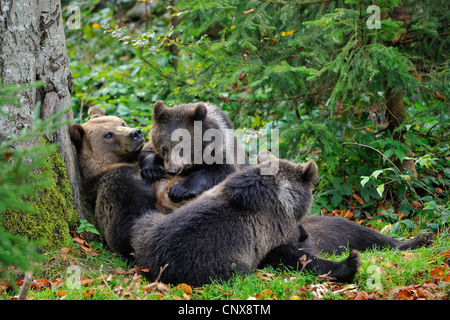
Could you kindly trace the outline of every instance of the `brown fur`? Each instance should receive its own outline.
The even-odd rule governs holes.
[[[115,252],[129,258],[132,251],[130,244],[130,231],[135,219],[143,213],[154,212],[155,206],[154,185],[146,185],[141,178],[137,157],[144,143],[140,130],[134,129],[127,126],[124,120],[115,116],[106,116],[97,106],[89,109],[90,120],[82,124],[72,124],[69,128],[71,139],[77,150],[77,155],[82,181],[82,194],[94,214],[96,227],[105,239],[107,245]]]
[[[143,140],[137,141],[130,139],[130,135],[135,129],[128,127],[124,120],[115,116],[105,116],[104,112],[96,106],[89,109],[90,120],[82,124],[74,124],[69,127],[71,138],[78,152],[79,163],[82,176],[85,180],[102,173],[107,172],[125,163],[136,163],[139,154],[143,146]],[[113,138],[105,138],[106,133],[113,133]]]
[[[161,100],[154,104],[152,126],[150,134],[150,140],[144,148],[140,156],[140,164],[145,182],[152,183],[163,178],[164,174],[178,175],[186,178],[182,182],[173,185],[169,192],[169,198],[174,202],[178,202],[192,198],[211,188],[221,182],[230,174],[247,165],[248,161],[234,134],[232,124],[224,112],[214,105],[202,102],[178,105],[167,109]],[[173,152],[176,147],[180,148],[178,139],[172,137],[173,133],[181,133],[180,129],[189,136],[191,144],[182,148],[184,155],[182,161],[175,161]],[[212,144],[216,140],[210,141],[203,134],[214,132],[214,138],[220,138],[223,143],[220,147]],[[205,160],[203,156],[207,146],[214,147],[214,156]],[[201,122],[201,130],[195,126]]]
[[[170,213],[174,211],[180,207],[188,202],[190,200],[186,200],[176,203],[170,200],[169,196],[169,192],[172,186],[183,181],[186,177],[178,176],[165,175],[163,179],[156,181],[155,185],[156,197],[156,207],[157,211],[165,214]]]
[[[183,206],[171,214],[156,219],[151,215],[144,215],[138,219],[134,228],[132,244],[135,252],[137,266],[144,266],[150,269],[148,276],[155,279],[160,268],[168,264],[161,276],[160,281],[174,283],[184,282],[194,285],[200,285],[211,282],[214,278],[227,279],[235,273],[246,275],[259,265],[270,251],[277,246],[291,244],[298,241],[299,237],[298,221],[309,211],[312,198],[309,181],[315,176],[317,168],[314,162],[296,165],[280,159],[279,170],[276,175],[261,175],[261,169],[267,165],[265,160],[271,156],[262,153],[258,157],[259,165],[235,172],[224,181]],[[342,262],[324,261],[311,256],[306,252],[294,248],[294,264],[298,264],[298,259],[304,254],[314,260],[307,266],[307,270],[315,270],[321,273],[329,272],[340,281],[352,281],[359,264],[358,254],[354,254]]]

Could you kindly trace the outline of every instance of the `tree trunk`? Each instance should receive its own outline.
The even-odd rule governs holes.
[[[403,143],[405,143],[401,132],[394,132],[396,128],[406,121],[406,116],[403,99],[403,94],[401,91],[393,92],[389,89],[386,94],[386,117],[388,121],[388,129],[392,135],[394,140],[398,140]],[[417,172],[414,164],[414,160],[406,160],[401,161],[399,160],[394,162],[401,172],[405,169],[409,169],[411,172],[414,179],[418,178]],[[414,155],[408,150],[406,150],[406,156],[412,157]]]
[[[36,103],[41,102],[41,118],[47,118],[71,104],[71,99],[70,95],[73,89],[72,77],[69,69],[66,49],[64,29],[61,13],[61,4],[59,0],[1,0],[0,5],[0,77],[5,83],[26,84],[33,83],[39,80],[44,82],[45,86],[39,89],[27,90],[18,94],[22,106],[18,108],[14,107],[5,107],[13,117],[7,118],[0,118],[0,141],[8,140],[12,134],[18,135],[21,130],[32,126]],[[79,213],[81,217],[85,217],[79,190],[79,175],[77,171],[75,155],[68,132],[68,124],[59,128],[55,134],[45,137],[51,142],[58,142],[60,153],[66,168],[67,176],[70,181],[73,195],[74,207]],[[73,114],[71,110],[61,117],[60,121],[69,120],[73,121]],[[34,141],[19,147],[28,147],[38,142]]]

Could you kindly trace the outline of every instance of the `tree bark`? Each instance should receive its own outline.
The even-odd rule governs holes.
[[[45,119],[71,104],[71,93],[73,89],[73,79],[70,72],[67,58],[64,28],[61,13],[61,4],[59,0],[1,0],[0,5],[0,77],[5,83],[26,84],[33,83],[40,80],[46,84],[43,88],[27,90],[18,94],[22,106],[18,108],[5,106],[13,117],[7,118],[0,118],[0,141],[8,140],[13,134],[17,135],[25,128],[31,128],[36,104],[42,103],[40,117]],[[76,164],[75,153],[69,137],[68,124],[59,128],[55,134],[45,137],[51,142],[58,142],[60,153],[65,164],[68,178],[71,184],[74,202],[74,207],[80,214],[81,219],[86,217],[81,201],[79,186],[79,175]],[[59,121],[69,120],[73,123],[73,112],[70,110],[59,119]],[[38,142],[34,141],[19,147],[28,147]]]
[[[390,88],[386,94],[386,117],[388,121],[388,129],[391,133],[394,140],[398,140],[405,143],[401,132],[395,132],[396,128],[406,121],[406,116],[403,99],[403,94],[401,91],[393,92]],[[418,175],[415,167],[414,160],[408,160],[404,159],[403,161],[398,160],[394,161],[395,165],[399,168],[402,173],[404,169],[409,169],[411,172],[414,179],[418,179]],[[412,157],[414,155],[408,150],[406,150],[406,156]]]

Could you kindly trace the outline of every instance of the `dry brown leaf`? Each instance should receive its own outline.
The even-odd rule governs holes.
[[[154,291],[164,292],[168,292],[170,290],[164,284],[158,281],[156,281],[152,283],[142,287],[142,288],[145,292],[150,293]]]
[[[56,291],[56,296],[60,298],[64,297],[65,295],[66,297],[67,291]]]
[[[268,299],[273,295],[273,291],[269,289],[265,289],[260,292],[260,293],[255,295],[255,297],[259,300]]]
[[[364,205],[364,201],[361,196],[357,195],[359,194],[354,193],[353,196],[358,202],[359,203],[362,205]]]
[[[192,287],[187,284],[183,283],[180,284],[175,287],[175,289],[179,289],[183,291],[184,293],[188,295],[192,295],[193,292]]]
[[[94,289],[87,290],[84,292],[83,299],[86,299],[92,296],[97,289],[96,288],[92,288]]]
[[[415,259],[418,255],[419,254],[412,252],[408,252],[405,251],[401,252],[401,254],[405,259],[410,260]]]
[[[259,280],[264,281],[271,281],[273,277],[277,276],[276,275],[268,272],[263,272],[259,270],[257,272],[256,270],[257,277]]]
[[[119,267],[115,269],[114,268],[114,272],[117,274],[121,275],[126,274],[126,272],[123,268]]]

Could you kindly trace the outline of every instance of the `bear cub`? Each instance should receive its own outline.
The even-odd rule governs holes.
[[[166,266],[160,277],[161,282],[172,283],[185,282],[196,286],[210,283],[214,278],[227,280],[235,273],[246,275],[253,271],[272,249],[284,244],[297,243],[301,236],[297,224],[303,216],[307,214],[310,208],[312,199],[311,189],[313,180],[318,169],[314,162],[296,165],[284,160],[277,159],[263,150],[258,156],[258,165],[233,173],[224,181],[170,214],[156,219],[150,215],[144,215],[137,220],[133,233],[132,245],[135,251],[136,264],[150,269],[149,277],[156,278],[161,267]],[[347,281],[353,279],[359,264],[359,256],[353,255],[350,260],[321,265],[317,271],[324,273],[331,271],[331,276]],[[278,172],[274,175],[261,175],[261,170],[270,163],[277,160],[279,165]]]
[[[141,175],[148,184],[162,179],[166,175],[174,175],[186,178],[172,186],[168,195],[171,201],[176,203],[193,198],[223,181],[229,175],[248,163],[243,150],[239,145],[233,131],[233,126],[225,113],[217,107],[209,103],[202,102],[177,105],[167,109],[162,101],[157,101],[153,108],[152,124],[149,141],[143,149],[140,156]]]

